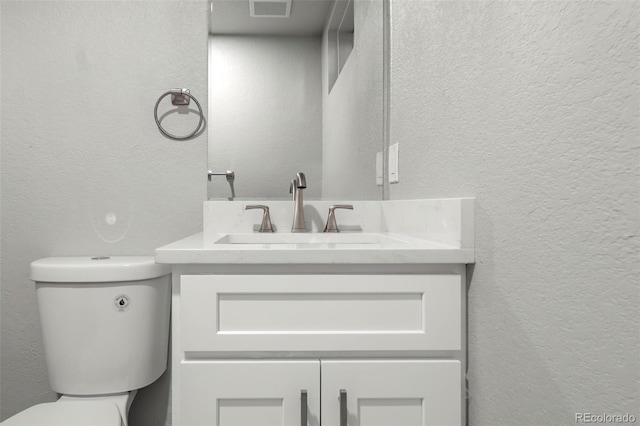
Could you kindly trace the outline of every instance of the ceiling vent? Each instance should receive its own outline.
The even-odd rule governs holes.
[[[290,16],[291,6],[291,0],[250,0],[249,3],[251,17],[266,18],[286,18]]]

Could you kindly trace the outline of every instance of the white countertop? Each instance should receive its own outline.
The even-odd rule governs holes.
[[[321,233],[329,206],[342,202],[308,201],[304,207],[308,233],[290,233],[294,204],[290,201],[259,200],[251,202],[241,201],[210,201],[203,204],[203,232],[155,249],[156,262],[170,264],[214,264],[218,265],[265,264],[345,264],[349,265],[432,264],[463,264],[475,262],[474,199],[436,199],[430,200],[380,201],[352,201],[353,210],[340,212],[338,222],[342,233]],[[264,204],[269,206],[275,233],[257,233],[262,213],[244,209],[249,204]]]
[[[215,234],[205,237],[203,233],[199,233],[156,249],[155,253],[156,263],[181,264],[349,264],[414,264],[473,263],[475,256],[474,249],[450,246],[411,236],[392,233],[379,233],[379,235],[399,240],[397,243],[387,242],[380,244],[333,244],[329,243],[307,244],[218,244],[214,242],[222,238],[227,234]]]

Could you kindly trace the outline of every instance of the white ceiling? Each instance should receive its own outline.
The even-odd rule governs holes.
[[[309,36],[322,34],[325,22],[335,0],[293,0],[291,7],[291,16],[287,18],[249,17],[249,0],[212,0],[209,21],[209,30],[210,34],[259,35],[302,35]]]

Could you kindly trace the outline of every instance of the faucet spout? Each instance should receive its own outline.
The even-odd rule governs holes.
[[[293,223],[291,231],[292,233],[303,232],[307,232],[307,230],[304,216],[303,201],[303,189],[307,188],[305,173],[298,172],[295,179],[291,181],[290,191],[293,193],[294,207]]]
[[[306,182],[306,178],[304,173],[300,172],[298,172],[295,179],[297,182],[297,188],[303,189],[307,187]]]

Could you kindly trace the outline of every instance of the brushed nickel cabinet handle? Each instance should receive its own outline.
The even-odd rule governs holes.
[[[301,423],[300,421],[301,426],[307,426],[308,424],[307,415],[308,415],[307,394],[307,390],[301,390]]]
[[[347,391],[343,389],[341,389],[339,398],[340,402],[340,426],[347,426]]]

